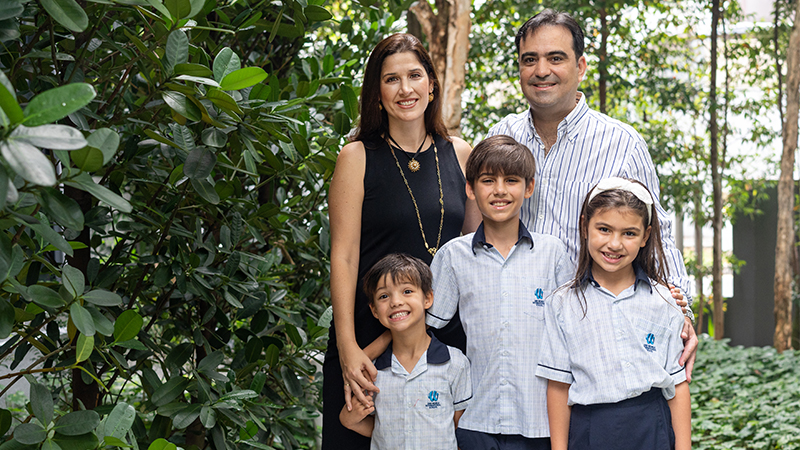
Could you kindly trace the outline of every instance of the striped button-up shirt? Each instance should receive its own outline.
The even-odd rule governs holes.
[[[681,253],[677,250],[672,233],[672,225],[659,201],[659,181],[645,141],[632,127],[589,108],[582,93],[577,105],[558,126],[556,142],[545,155],[545,147],[534,126],[530,109],[522,113],[509,115],[490,129],[488,136],[503,134],[510,136],[531,149],[536,161],[536,172],[534,193],[524,204],[521,210],[521,218],[530,231],[556,236],[567,245],[571,258],[576,262],[580,243],[578,226],[581,206],[590,189],[602,179],[615,176],[635,179],[643,183],[655,198],[665,254],[669,271],[669,282],[679,287],[691,305],[691,284],[686,271]]]
[[[433,327],[440,328],[449,322],[458,307],[467,340],[467,353],[472,369],[473,399],[458,423],[460,428],[494,434],[520,435],[530,438],[548,437],[549,431],[546,410],[546,380],[535,376],[544,325],[544,304],[550,294],[574,275],[574,268],[562,243],[551,236],[528,232],[521,222],[518,240],[505,259],[485,238],[482,224],[475,233],[451,240],[436,253],[431,268],[433,272],[434,304],[428,311],[426,322]]]
[[[421,449],[444,450],[457,450],[453,413],[466,408],[471,397],[471,388],[469,362],[460,350],[445,345],[432,336],[428,350],[423,354],[410,374],[402,365],[393,353],[391,344],[375,362],[378,373],[375,384],[382,390],[375,397],[375,422],[370,449],[413,450]]]
[[[684,322],[683,316],[666,287],[652,284],[650,280],[641,270],[637,270],[636,282],[616,296],[588,276],[580,289],[566,288],[559,289],[545,304],[545,331],[536,374],[541,377],[570,384],[568,404],[586,405],[617,402],[638,396],[652,388],[660,388],[667,399],[675,397],[675,385],[686,380],[685,369],[677,363],[684,347],[680,335]],[[581,301],[581,290],[585,298],[585,316]]]

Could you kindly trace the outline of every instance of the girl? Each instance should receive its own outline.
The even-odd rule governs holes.
[[[581,245],[577,272],[573,282],[560,288],[545,305],[546,327],[536,374],[548,379],[547,405],[553,450],[603,449],[632,450],[691,449],[690,405],[689,390],[684,369],[678,362],[684,346],[680,334],[685,318],[672,301],[667,283],[660,230],[651,194],[641,182],[614,177],[600,181],[589,193],[583,203],[580,222]]]
[[[386,348],[391,337],[371,312],[360,282],[366,271],[385,255],[392,253],[407,253],[430,264],[436,250],[452,238],[475,230],[481,218],[473,202],[467,202],[463,169],[471,149],[464,140],[449,136],[441,118],[442,100],[441,88],[430,57],[418,39],[409,34],[394,34],[382,40],[371,52],[364,74],[361,93],[359,126],[352,140],[339,153],[329,191],[329,207],[331,238],[331,300],[334,318],[324,363],[322,450],[346,449],[350,450],[369,449],[371,440],[341,426],[339,414],[345,402],[351,409],[350,394],[367,407],[372,402],[363,390],[378,392],[373,383],[377,372],[371,360],[380,355],[375,348]],[[438,335],[442,342],[456,346],[456,340]],[[366,347],[380,336],[377,346]]]

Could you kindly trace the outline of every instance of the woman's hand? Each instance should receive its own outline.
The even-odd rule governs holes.
[[[340,361],[344,383],[346,407],[348,411],[352,411],[352,396],[355,396],[357,401],[366,407],[373,405],[372,397],[367,393],[378,393],[379,389],[374,384],[377,374],[377,370],[370,359],[363,350],[356,345],[352,345],[345,349],[341,348],[339,353]]]

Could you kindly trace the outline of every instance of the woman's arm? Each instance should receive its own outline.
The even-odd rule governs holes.
[[[364,390],[378,392],[378,388],[371,382],[375,380],[377,372],[370,359],[358,345],[355,336],[354,312],[360,250],[361,217],[364,194],[363,182],[365,173],[366,157],[362,142],[353,142],[343,147],[339,154],[330,186],[328,199],[331,235],[331,297],[338,349],[345,387],[350,388],[358,400],[365,405],[371,405],[371,399],[364,395]],[[349,411],[352,407],[349,401],[346,406]]]
[[[675,386],[676,392],[675,396],[667,402],[671,412],[672,424],[675,436],[675,450],[687,450],[691,449],[691,410],[690,391],[688,382],[683,382]]]
[[[570,384],[563,383],[551,380],[548,380],[547,397],[547,409],[551,438],[551,445],[553,450],[566,450],[568,446],[569,428],[570,422],[571,408],[568,404],[568,395]]]
[[[474,200],[467,199],[465,206],[465,217],[462,229],[462,234],[467,234],[475,231],[482,221],[482,217]],[[460,138],[451,136],[457,158],[463,174],[465,174],[467,160],[472,149],[470,145]]]

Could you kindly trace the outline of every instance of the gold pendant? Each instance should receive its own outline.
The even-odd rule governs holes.
[[[429,253],[433,256],[435,256],[436,252],[437,252],[437,248],[435,247],[431,247],[427,249]]]
[[[414,159],[413,159],[409,161],[408,166],[408,167],[411,172],[417,172],[420,168],[420,163]]]

